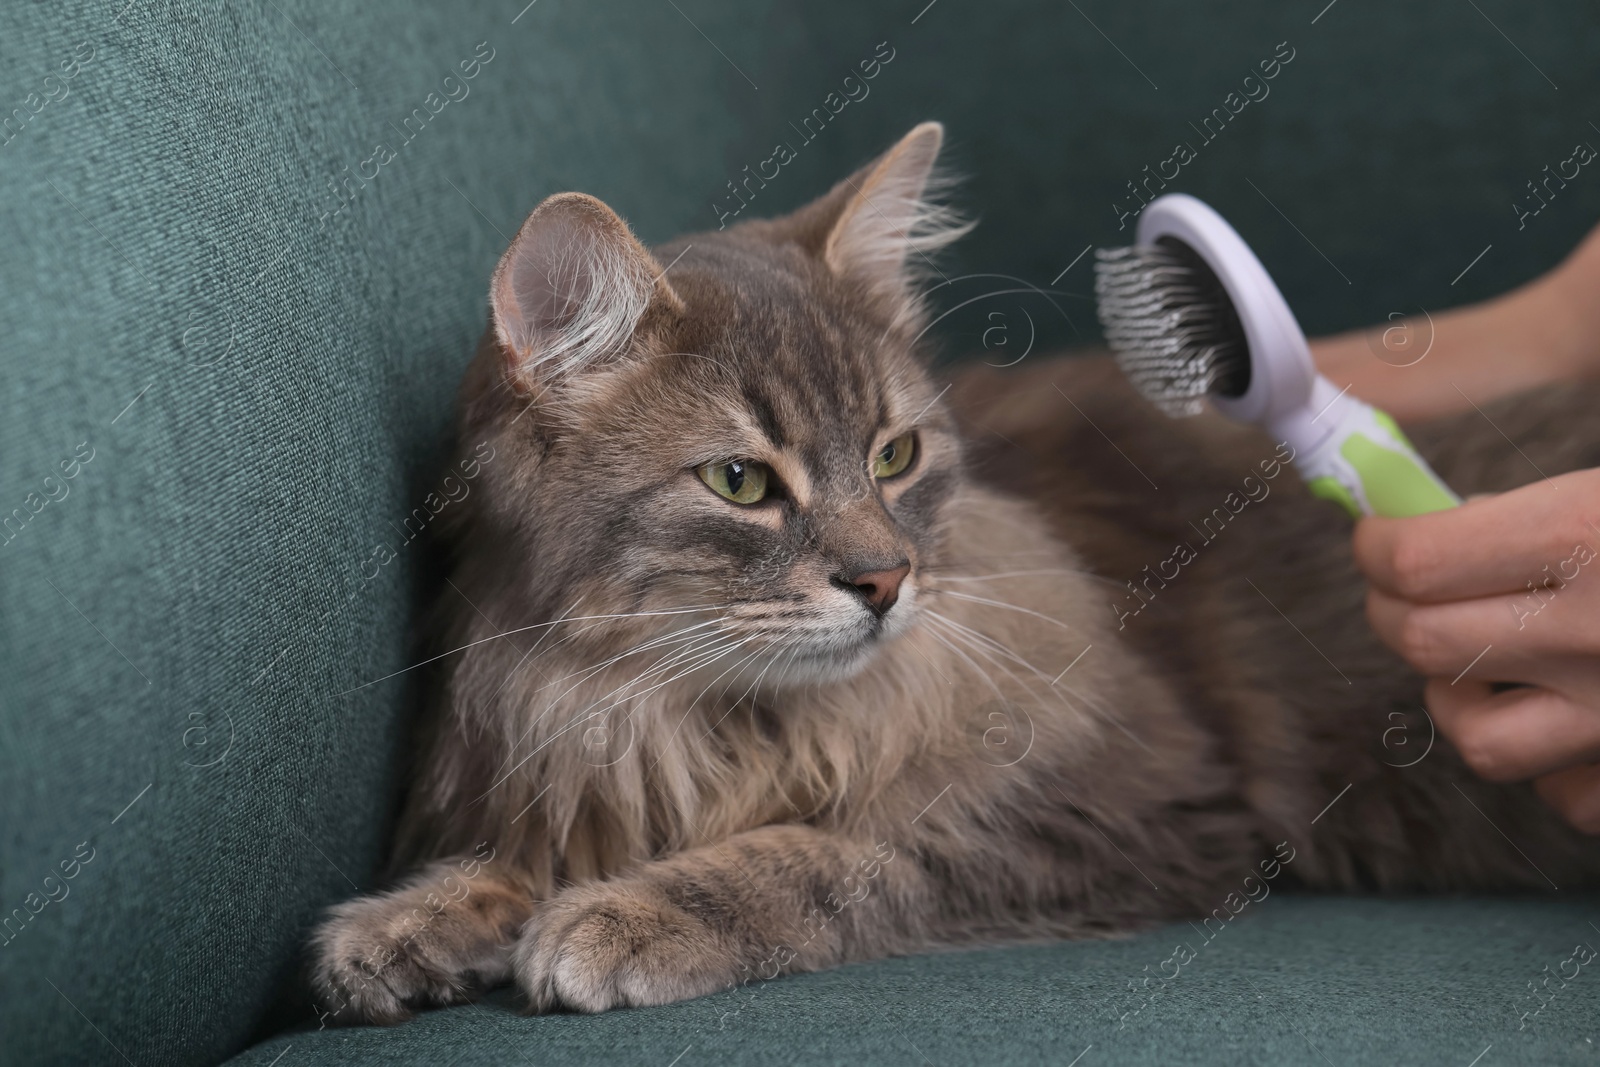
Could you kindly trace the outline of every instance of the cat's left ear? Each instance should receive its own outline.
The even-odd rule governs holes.
[[[666,280],[660,266],[615,213],[596,197],[566,192],[547,198],[526,219],[496,268],[490,287],[495,330],[505,357],[506,374],[518,388],[532,389],[628,351],[652,314],[681,314],[684,304]]]
[[[835,187],[829,194],[796,216],[811,214],[821,224],[816,250],[832,272],[896,306],[913,300],[922,275],[932,272],[931,254],[970,231],[972,223],[964,223],[949,210],[929,197],[935,179],[935,165],[943,140],[943,125],[932,121],[919,124],[884,154]]]

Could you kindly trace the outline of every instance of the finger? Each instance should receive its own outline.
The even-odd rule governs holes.
[[[1452,685],[1448,680],[1435,678],[1429,682],[1425,692],[1426,704],[1438,727],[1460,753],[1464,761],[1477,775],[1494,782],[1517,781],[1600,760],[1600,712],[1577,704],[1553,690],[1531,687],[1495,693],[1487,683],[1464,681]]]
[[[1356,561],[1373,585],[1397,596],[1419,601],[1439,601],[1526,591],[1529,581],[1539,585],[1552,576],[1570,580],[1600,553],[1600,470],[1583,470],[1532,483],[1515,490],[1464,503],[1459,507],[1404,519],[1367,517],[1357,525],[1354,542]]]
[[[1573,827],[1585,834],[1600,834],[1600,765],[1588,764],[1573,767],[1537,778],[1533,784],[1538,795]]]
[[[1600,615],[1592,597],[1546,589],[1541,595],[1494,597],[1438,603],[1415,603],[1369,589],[1366,608],[1370,623],[1381,638],[1422,674],[1454,677],[1469,669],[1475,678],[1548,684],[1570,673],[1572,662],[1590,657],[1600,645]],[[1596,575],[1596,592],[1600,592],[1600,574]]]

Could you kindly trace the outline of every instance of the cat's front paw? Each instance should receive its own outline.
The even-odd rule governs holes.
[[[415,1009],[448,1005],[470,999],[476,992],[509,978],[507,955],[515,918],[496,939],[494,910],[486,901],[454,903],[435,912],[400,893],[365,897],[335,907],[314,937],[312,984],[323,1009],[323,1024],[394,1023],[408,1019]]]
[[[617,881],[574,887],[538,907],[511,954],[515,978],[529,998],[532,1011],[543,1012],[564,1009],[595,1013],[616,1007],[658,1005],[696,997],[733,986],[740,968],[737,953],[708,924],[669,902],[655,887],[639,882]]]

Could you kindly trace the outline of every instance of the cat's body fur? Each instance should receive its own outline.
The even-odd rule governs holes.
[[[1211,417],[1171,423],[1135,397],[1105,360],[1039,361],[960,375],[945,399],[914,357],[921,320],[904,262],[929,230],[917,204],[939,137],[921,126],[889,155],[795,216],[687,239],[648,257],[596,202],[564,201],[534,213],[496,276],[496,321],[462,390],[462,443],[496,450],[454,533],[455,563],[442,607],[442,649],[456,649],[401,829],[400,856],[417,871],[397,889],[339,906],[317,936],[315,984],[337,1019],[388,1021],[514,976],[537,1010],[659,1003],[724,989],[747,978],[950,944],[1057,935],[1101,935],[1216,910],[1275,853],[1302,884],[1336,889],[1546,888],[1595,881],[1600,857],[1521,786],[1490,786],[1471,776],[1419,711],[1421,683],[1365,626],[1345,521],[1286,468],[1264,480],[1274,443]],[[1585,427],[1595,396],[1572,390],[1499,407],[1494,418],[1547,473],[1600,461],[1600,437]],[[1509,488],[1534,473],[1477,414],[1418,435],[1444,477],[1462,491]],[[750,455],[758,440],[788,495],[744,512],[681,475],[714,458]],[[599,351],[583,316],[590,274],[632,289],[628,354]],[[840,575],[893,564],[898,553],[912,566],[898,604],[880,613],[858,607]],[[886,433],[916,426],[917,464],[901,481],[875,483],[859,466]],[[1195,555],[1172,579],[1145,581],[1186,540]],[[591,231],[610,272],[570,267]],[[1271,492],[1239,508],[1242,482],[1252,475]],[[1223,507],[1212,539],[1195,527]]]

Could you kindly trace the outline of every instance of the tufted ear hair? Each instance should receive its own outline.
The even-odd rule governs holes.
[[[506,371],[513,383],[525,391],[626,352],[651,306],[681,313],[684,304],[666,281],[656,261],[612,210],[593,196],[565,192],[545,199],[525,220],[495,270],[490,288],[494,326],[505,358]]]
[[[931,197],[941,183],[934,167],[943,141],[943,125],[932,121],[919,124],[884,154],[838,184],[830,192],[780,222],[821,258],[831,271],[899,311],[916,309],[918,282],[932,270],[930,255],[969,232],[972,227]]]

